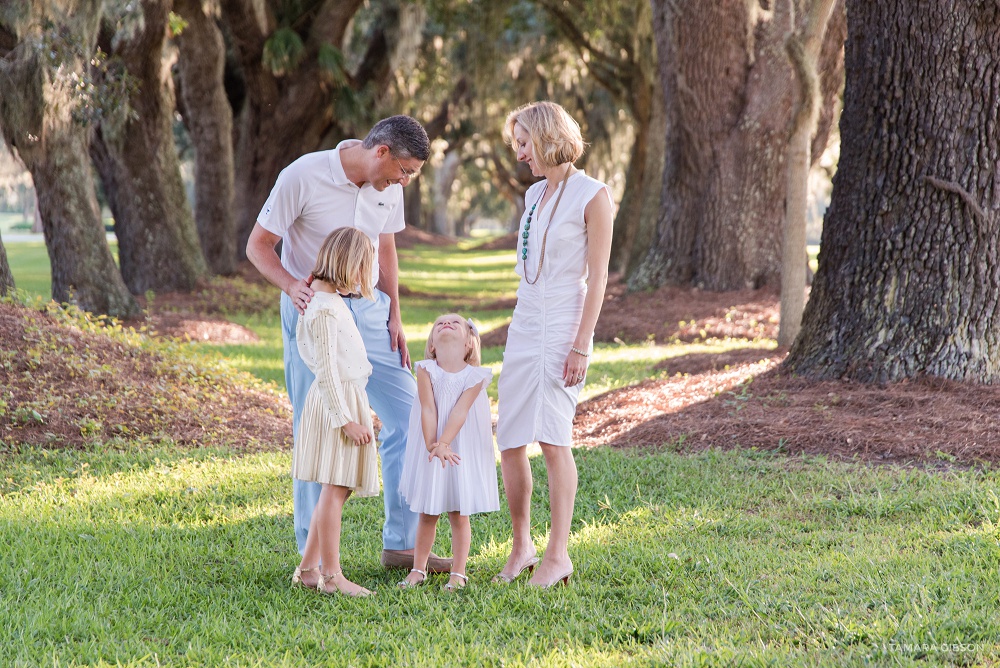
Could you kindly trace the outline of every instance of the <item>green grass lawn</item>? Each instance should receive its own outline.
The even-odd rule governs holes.
[[[289,588],[289,577],[297,559],[292,538],[288,453],[247,456],[208,450],[123,453],[25,453],[2,460],[5,493],[0,498],[0,536],[7,547],[0,571],[0,665],[399,666],[482,665],[616,666],[621,665],[976,665],[996,655],[1000,513],[997,473],[924,471],[860,466],[758,452],[708,452],[690,456],[663,452],[576,451],[581,489],[570,547],[577,571],[569,587],[545,592],[489,584],[510,545],[503,512],[474,518],[470,587],[454,597],[440,591],[443,575],[422,589],[400,592],[393,585],[402,576],[378,567],[380,500],[353,500],[346,505],[343,566],[351,578],[378,592],[373,599],[355,600]],[[541,547],[547,515],[542,461],[536,457],[535,533]],[[436,549],[447,552],[445,523]]]
[[[51,297],[51,272],[49,259],[44,242],[38,241],[18,242],[4,244],[5,249],[17,289],[25,297],[40,297],[47,300]]]
[[[509,526],[504,512],[474,517],[469,587],[453,597],[440,591],[443,575],[421,589],[399,592],[393,584],[404,574],[379,568],[381,499],[355,499],[346,504],[343,565],[350,578],[378,592],[373,599],[355,600],[288,587],[297,558],[291,531],[290,457],[287,451],[247,455],[206,445],[196,450],[126,442],[121,448],[66,452],[0,446],[0,666],[411,666],[996,665],[1000,632],[1000,474],[990,469],[929,470],[839,462],[753,450],[688,453],[673,443],[654,451],[576,450],[580,484],[570,549],[577,570],[569,587],[543,592],[489,584],[510,549]],[[400,252],[403,281],[412,290],[443,295],[407,297],[403,312],[412,355],[419,360],[430,323],[437,314],[455,309],[478,318],[486,331],[507,321],[510,310],[486,311],[487,302],[514,294],[509,254],[420,248]],[[736,347],[738,340],[691,345],[598,345],[586,395],[644,380],[664,357]],[[200,352],[281,384],[281,342],[276,317],[241,314],[233,319],[257,332],[262,342],[245,346],[197,345]],[[542,549],[548,518],[544,463],[534,456],[533,532]],[[41,273],[36,250],[7,246],[18,285],[33,271]],[[447,523],[441,523],[435,551],[449,553]],[[484,362],[499,370],[502,350],[485,349]]]

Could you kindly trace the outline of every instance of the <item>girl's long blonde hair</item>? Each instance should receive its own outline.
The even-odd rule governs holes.
[[[372,273],[375,254],[373,243],[364,233],[354,227],[342,227],[335,230],[326,237],[318,253],[315,265],[311,273],[314,279],[322,280],[340,291],[352,292],[357,288],[364,297],[374,300],[374,289]]]

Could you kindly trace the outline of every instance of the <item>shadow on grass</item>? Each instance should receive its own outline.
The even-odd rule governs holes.
[[[999,586],[991,576],[1000,560],[1000,549],[988,542],[1000,515],[989,510],[998,479],[971,472],[937,477],[920,471],[856,470],[827,462],[793,462],[772,453],[707,451],[694,456],[605,449],[574,450],[581,478],[570,549],[577,570],[571,586],[541,593],[520,582],[508,587],[489,584],[510,549],[506,512],[474,516],[470,587],[453,597],[439,591],[444,575],[418,590],[400,591],[393,585],[404,573],[383,571],[378,564],[382,507],[379,498],[351,500],[345,507],[343,567],[351,578],[377,591],[375,598],[357,600],[289,588],[289,577],[298,560],[291,534],[289,460],[287,453],[147,459],[140,466],[102,465],[97,454],[49,461],[49,478],[0,499],[0,540],[13,548],[0,566],[0,663],[148,663],[284,665],[482,665],[666,663],[799,657],[820,649],[848,662],[870,655],[873,640],[930,637],[985,643],[998,630],[992,618]],[[541,550],[548,517],[543,459],[533,456],[535,537]],[[447,523],[442,521],[436,550],[449,553]]]

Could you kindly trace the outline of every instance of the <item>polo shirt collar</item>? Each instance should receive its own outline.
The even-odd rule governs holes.
[[[355,185],[347,176],[342,164],[340,153],[341,149],[356,145],[361,144],[361,140],[355,139],[347,139],[339,143],[333,150],[329,151],[329,158],[331,174],[335,185]]]

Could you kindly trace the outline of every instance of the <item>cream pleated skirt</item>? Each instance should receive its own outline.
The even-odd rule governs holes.
[[[352,489],[358,496],[376,496],[380,491],[375,440],[363,445],[358,445],[347,437],[341,428],[334,426],[323,403],[318,385],[314,382],[307,395],[302,413],[298,437],[294,443],[292,475],[296,479],[346,487]],[[372,430],[371,410],[363,384],[347,381],[342,384],[349,414],[356,416],[355,421]]]

